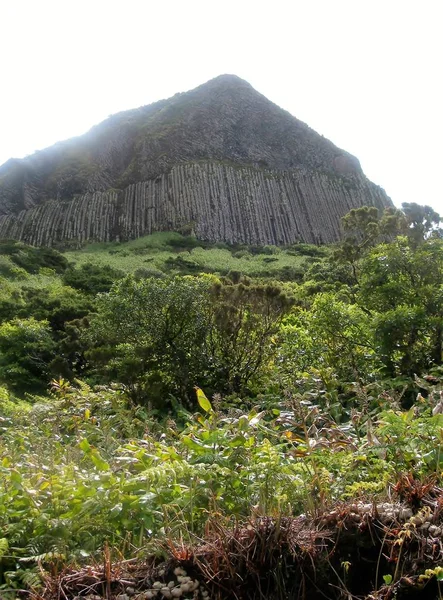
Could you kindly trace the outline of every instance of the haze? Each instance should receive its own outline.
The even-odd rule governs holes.
[[[111,114],[150,103],[194,87],[222,73],[233,73],[249,81],[256,89],[344,149],[358,157],[367,176],[385,189],[398,206],[403,202],[428,203],[443,214],[443,194],[440,181],[443,133],[441,72],[443,52],[441,31],[442,5],[439,0],[406,1],[320,0],[263,2],[244,0],[217,2],[189,0],[163,2],[147,0],[106,1],[2,0],[0,7],[1,37],[0,164],[12,157],[22,157],[68,137],[79,135]]]

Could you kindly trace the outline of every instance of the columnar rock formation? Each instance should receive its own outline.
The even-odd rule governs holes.
[[[88,193],[68,202],[52,201],[41,204],[31,209],[0,217],[0,238],[20,239],[34,245],[46,245],[71,240],[82,242],[89,240],[108,241],[115,239],[130,239],[160,230],[192,229],[199,238],[214,241],[241,242],[255,244],[286,244],[298,241],[313,243],[325,243],[337,240],[340,236],[340,217],[352,208],[368,204],[383,208],[387,200],[382,190],[375,186],[371,186],[360,176],[350,182],[323,174],[297,170],[280,173],[249,168],[236,168],[215,163],[191,164],[175,166],[169,174],[128,186],[125,190]]]
[[[59,144],[21,161],[9,161],[0,168],[0,238],[20,239],[37,246],[69,242],[124,240],[160,230],[190,229],[201,239],[258,244],[284,244],[300,241],[315,243],[336,241],[340,236],[340,218],[352,208],[373,204],[381,209],[391,203],[383,190],[366,179],[357,160],[263,97],[244,81],[232,76],[222,76],[192,91],[152,105],[111,117],[82,137]]]

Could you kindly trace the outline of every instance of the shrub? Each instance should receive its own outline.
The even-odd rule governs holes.
[[[96,265],[92,263],[87,263],[77,268],[72,268],[65,272],[63,279],[64,284],[71,287],[85,292],[92,295],[96,295],[97,293],[108,292],[115,282],[124,277],[124,272],[107,265]]]
[[[37,248],[23,244],[24,243],[13,241],[0,241],[0,255],[9,256],[12,262],[29,273],[38,273],[41,268],[48,268],[53,270],[57,273],[63,273],[68,267],[68,260],[59,252],[52,248]]]
[[[40,322],[32,318],[27,319],[15,319],[0,325],[0,381],[19,392],[32,392],[45,390],[50,378],[49,365],[55,354],[55,344],[52,339],[48,323],[44,321]]]

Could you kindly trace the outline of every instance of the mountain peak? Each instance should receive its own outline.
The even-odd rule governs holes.
[[[62,142],[20,161],[19,167],[12,161],[2,166],[0,182],[0,231],[0,235],[47,243],[75,236],[84,239],[105,239],[133,237],[161,228],[174,228],[196,222],[194,229],[208,239],[257,243],[285,243],[299,239],[306,241],[329,241],[340,236],[340,216],[353,207],[365,204],[387,205],[389,201],[384,194],[364,177],[357,159],[339,148],[266,98],[237,75],[223,74],[192,90],[146,106],[116,114],[78,138]],[[37,214],[52,222],[60,203],[70,203],[69,220],[76,222],[78,198],[83,198],[82,210],[88,211],[89,194],[100,199],[101,208],[111,219],[107,226],[95,222],[79,230],[64,221],[65,217],[59,215],[54,222],[55,231],[41,233],[35,219]],[[297,209],[306,221],[306,225],[297,225],[294,203],[302,203]],[[80,217],[83,224],[97,218],[97,209]],[[211,223],[210,213],[217,212],[220,223],[216,226]],[[326,212],[332,225],[319,226]],[[136,189],[142,190],[139,200],[129,200]],[[251,225],[246,222],[253,213],[257,222]],[[130,210],[131,225],[127,220],[126,210]],[[257,181],[252,187],[246,182]]]
[[[236,88],[243,87],[254,88],[247,81],[234,74],[221,74],[204,83],[197,88],[214,87],[218,86]]]
[[[207,82],[201,85],[207,85],[213,82],[218,82],[223,83],[228,85],[232,85],[245,84],[251,87],[249,83],[235,74],[224,73],[226,74],[221,74],[213,78]]]

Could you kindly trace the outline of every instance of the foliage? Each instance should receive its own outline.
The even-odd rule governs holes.
[[[407,375],[424,372],[434,364],[441,364],[442,313],[443,257],[443,246],[439,240],[424,241],[417,249],[411,248],[406,238],[398,238],[394,243],[379,245],[369,253],[362,262],[358,303],[367,310],[374,311],[374,333],[379,345],[380,354],[389,374],[393,376],[401,373]]]
[[[96,266],[108,266],[128,273],[143,268],[153,269],[157,272],[186,274],[211,273],[227,274],[231,270],[241,271],[246,275],[252,275],[258,277],[279,278],[282,273],[288,281],[294,271],[298,278],[303,271],[306,258],[312,256],[312,250],[296,252],[275,247],[230,246],[226,244],[212,244],[173,232],[160,232],[124,243],[90,244],[81,250],[66,252],[68,259],[78,267],[90,263]],[[317,251],[319,255],[328,254],[329,250],[325,247]]]
[[[31,316],[40,321],[46,320],[49,324],[54,332],[59,332],[64,330],[66,323],[84,317],[93,310],[93,302],[75,289],[55,282],[42,289],[36,289],[23,286],[21,292],[22,307],[16,313],[19,317]]]
[[[0,277],[0,323],[4,321],[10,320],[15,317],[23,304],[23,302],[20,291],[13,287],[10,280]],[[0,264],[1,262],[1,256],[0,258]]]
[[[384,498],[398,474],[414,469],[417,476],[425,477],[433,472],[440,481],[442,459],[441,414],[432,415],[428,405],[422,404],[406,413],[390,410],[382,413],[372,425],[368,416],[342,425],[331,416],[333,407],[316,403],[308,390],[302,394],[291,394],[268,407],[262,406],[245,412],[234,408],[224,413],[198,389],[200,414],[182,413],[183,427],[171,421],[159,424],[140,408],[133,408],[119,389],[105,388],[94,390],[79,381],[74,388],[62,380],[53,383],[53,395],[49,398],[34,398],[34,405],[25,411],[1,399],[2,423],[0,481],[0,525],[9,550],[1,560],[10,585],[16,565],[32,567],[36,562],[52,563],[88,557],[108,542],[126,554],[153,539],[188,539],[190,535],[201,535],[210,516],[247,518],[252,510],[255,515],[288,515],[308,512],[312,514],[334,502],[346,498]]]
[[[38,273],[40,269],[45,268],[50,269],[57,273],[62,273],[68,268],[68,262],[65,256],[56,250],[51,248],[37,248],[12,240],[0,240],[0,256],[7,256],[16,265],[28,273]]]
[[[180,397],[181,401],[188,404],[193,396],[193,386],[204,380],[214,391],[245,392],[250,381],[257,377],[271,356],[282,317],[289,310],[291,302],[278,286],[247,285],[243,283],[219,282],[212,277],[174,277],[170,279],[147,279],[139,280],[129,277],[114,286],[109,294],[100,296],[86,336],[92,348],[88,353],[89,358],[97,367],[99,373],[105,373],[127,385],[133,400],[161,406],[166,404],[169,394]]]
[[[28,319],[15,319],[0,325],[0,381],[18,391],[34,391],[44,390],[49,380],[49,364],[54,356],[55,346],[51,336],[47,321],[37,321],[32,317]]]
[[[296,376],[313,368],[322,369],[331,367],[339,379],[344,382],[362,382],[372,378],[375,372],[380,366],[375,350],[375,345],[372,335],[372,322],[366,313],[358,306],[342,299],[334,293],[318,293],[309,310],[299,308],[285,319],[281,334],[280,362],[285,372],[292,371]],[[278,371],[283,372],[281,366]]]
[[[365,206],[358,209],[353,209],[342,218],[342,222],[345,236],[342,242],[337,247],[333,257],[340,263],[348,264],[351,268],[355,284],[359,284],[359,262],[371,248],[379,242],[392,240],[395,236],[407,231],[407,222],[404,214],[396,208],[386,208],[382,214],[374,207]]]
[[[96,265],[92,263],[86,263],[77,268],[67,270],[64,275],[63,280],[64,284],[71,287],[82,291],[88,294],[95,295],[98,293],[109,291],[113,283],[124,276],[123,272],[108,265]]]
[[[282,319],[291,307],[292,299],[278,286],[251,285],[242,282],[228,285],[216,284],[212,290],[212,321],[208,341],[208,352],[211,358],[212,368],[215,377],[214,386],[221,391],[244,393],[248,385],[275,353],[276,342],[275,337],[278,333]]]
[[[87,332],[87,338],[93,346],[88,355],[102,373],[106,372],[125,384],[134,400],[166,404],[168,392],[174,391],[186,400],[202,372],[202,365],[204,358],[204,346],[209,320],[207,306],[210,280],[178,277],[168,280],[155,278],[136,280],[131,275],[115,285],[109,294],[99,296],[97,303],[97,313],[91,320],[91,325]]]
[[[9,256],[0,255],[0,275],[2,278],[17,279],[25,279],[29,276],[26,271],[14,263]]]
[[[416,203],[403,203],[402,207],[408,227],[408,236],[414,246],[418,245],[428,238],[433,230],[435,231],[440,222],[440,215],[429,206],[427,205],[423,206]]]

